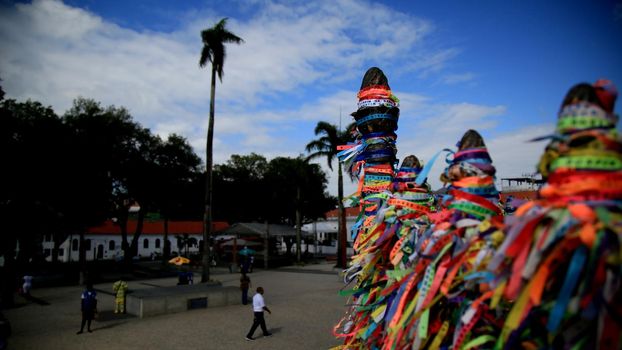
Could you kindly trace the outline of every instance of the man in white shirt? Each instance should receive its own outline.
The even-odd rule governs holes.
[[[253,303],[254,319],[252,327],[248,333],[245,338],[248,342],[254,340],[253,335],[257,327],[260,326],[263,332],[264,337],[268,337],[273,334],[269,333],[266,327],[264,316],[264,310],[271,314],[271,312],[265,304],[263,296],[264,291],[262,287],[257,287],[257,292],[253,297]]]

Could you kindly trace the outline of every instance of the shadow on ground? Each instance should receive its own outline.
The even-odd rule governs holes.
[[[98,313],[98,316],[97,321],[100,322],[108,322],[113,321],[126,320],[136,318],[136,316],[134,315],[129,314],[125,313],[126,314],[120,313],[116,314],[111,310],[106,310],[108,311],[103,311]]]

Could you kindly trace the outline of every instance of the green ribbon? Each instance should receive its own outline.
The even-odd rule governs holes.
[[[555,159],[551,165],[551,170],[555,170],[559,168],[583,169],[604,170],[617,170],[622,169],[622,160],[617,156],[603,155],[599,156],[595,155],[585,155],[581,156],[566,156]]]
[[[609,128],[615,125],[609,120],[597,117],[591,116],[572,116],[558,119],[557,125],[557,129],[562,132],[566,131],[569,129],[580,129],[603,128]]]
[[[453,203],[448,206],[450,208],[454,208],[456,209],[478,217],[478,218],[483,219],[488,216],[492,216],[496,214],[495,212],[491,210],[472,203],[461,202],[459,203]]]
[[[493,341],[497,338],[491,335],[481,335],[471,340],[465,345],[461,348],[464,350],[470,349],[481,345],[488,342]]]

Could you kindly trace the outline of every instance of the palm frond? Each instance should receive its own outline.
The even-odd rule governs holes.
[[[332,138],[333,137],[337,135],[337,128],[336,126],[329,123],[328,122],[320,121],[316,126],[314,130],[316,136],[323,133]]]
[[[210,62],[212,61],[212,57],[210,48],[207,46],[203,46],[199,63],[199,66],[202,68],[206,66],[208,61]]]
[[[306,148],[305,148],[307,152],[329,152],[332,150],[330,144],[325,142],[321,140],[314,140],[312,141],[306,145]]]
[[[223,68],[226,56],[225,43],[234,43],[238,44],[244,42],[243,39],[237,36],[225,28],[228,18],[222,18],[217,24],[210,28],[201,31],[201,38],[203,43],[203,47],[199,64],[201,68],[207,65],[208,60],[213,66],[213,68],[221,81],[224,73]]]
[[[335,157],[335,153],[328,151],[320,151],[309,154],[306,158],[307,161],[318,158],[326,157],[327,159],[327,164],[332,172],[333,168],[332,167],[332,162]]]

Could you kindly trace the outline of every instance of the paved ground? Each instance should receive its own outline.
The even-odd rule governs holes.
[[[76,334],[80,324],[79,298],[82,289],[78,287],[64,287],[41,289],[33,289],[32,294],[50,305],[27,302],[24,306],[3,311],[12,324],[13,334],[9,339],[9,349],[104,349],[109,350],[134,349],[326,349],[340,344],[332,335],[332,328],[344,312],[346,299],[337,294],[343,285],[332,264],[324,263],[297,267],[291,267],[265,271],[257,269],[250,275],[253,289],[259,286],[264,286],[266,303],[272,311],[271,315],[266,313],[266,323],[273,336],[269,338],[263,338],[260,330],[255,332],[256,341],[245,342],[244,337],[252,323],[252,306],[237,305],[196,310],[142,319],[126,315],[120,316],[113,313],[113,296],[98,292],[100,319],[93,323],[93,333]],[[176,280],[171,278],[152,280],[130,281],[130,289],[154,288],[176,284]],[[239,274],[230,274],[224,269],[214,269],[211,276],[226,286],[239,286]],[[96,289],[106,291],[111,289],[111,284],[95,285]]]

